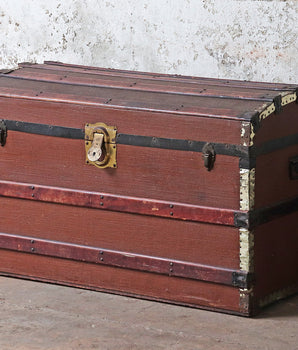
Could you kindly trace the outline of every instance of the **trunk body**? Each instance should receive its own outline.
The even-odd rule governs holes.
[[[133,296],[249,316],[257,313],[261,307],[297,291],[298,273],[298,149],[297,86],[291,85],[234,81],[112,70],[49,62],[39,65],[24,63],[17,70],[0,73],[1,132],[0,187],[1,222],[0,227],[0,274]]]

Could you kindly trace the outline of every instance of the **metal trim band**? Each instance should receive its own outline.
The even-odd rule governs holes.
[[[294,145],[298,143],[298,134],[296,134],[265,142],[258,146],[252,146],[250,147],[239,145],[219,143],[212,143],[216,154],[239,157],[239,168],[252,169],[255,165],[256,157],[260,155],[266,154]],[[203,148],[207,141],[198,141],[178,139],[154,137],[138,135],[134,135],[119,133],[116,139],[117,144],[164,149],[168,149],[181,151],[202,152]],[[8,130],[35,134],[49,136],[76,139],[85,139],[85,133],[83,129],[27,122],[8,120],[3,120]]]
[[[66,259],[109,266],[165,275],[172,277],[186,278],[221,284],[241,288],[248,288],[253,279],[252,275],[244,271],[223,268],[182,261],[155,257],[105,249],[94,247],[54,241],[31,237],[22,236],[4,233],[0,233],[0,249],[4,249],[50,257]]]

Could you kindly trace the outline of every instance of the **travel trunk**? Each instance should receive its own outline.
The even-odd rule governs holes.
[[[256,313],[263,306],[296,292],[298,287],[298,123],[297,86],[133,72],[47,62],[43,64],[22,63],[17,70],[1,71],[0,80],[0,197],[1,218],[0,225],[0,274],[103,291],[248,316]]]

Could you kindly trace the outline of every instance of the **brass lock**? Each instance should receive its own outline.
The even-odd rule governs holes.
[[[85,143],[86,159],[86,163],[93,165],[99,168],[106,168],[110,167],[115,168],[117,167],[116,156],[116,135],[117,131],[116,127],[112,126],[108,126],[103,123],[98,123],[94,124],[85,124]]]

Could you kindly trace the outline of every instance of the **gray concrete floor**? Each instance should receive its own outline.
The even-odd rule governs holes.
[[[194,350],[198,349],[211,350],[237,349],[248,350],[258,349],[267,350],[298,350],[298,296],[292,297],[265,309],[261,315],[256,318],[250,319],[217,313],[147,301],[66,287],[9,278],[0,277],[0,350],[15,349],[19,350],[52,349],[78,349],[125,350],[148,349]]]

